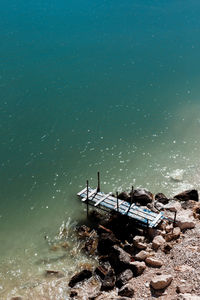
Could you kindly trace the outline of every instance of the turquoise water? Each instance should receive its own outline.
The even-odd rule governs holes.
[[[15,0],[1,2],[0,21],[0,96],[0,164],[1,168],[0,179],[0,247],[1,267],[0,296],[5,299],[15,286],[22,293],[21,288],[30,279],[43,280],[42,273],[47,266],[38,264],[38,260],[52,255],[44,237],[54,240],[62,224],[72,224],[85,219],[84,208],[76,197],[76,194],[85,184],[87,178],[92,186],[96,184],[96,172],[101,171],[102,187],[106,192],[125,189],[133,185],[146,187],[153,192],[163,192],[170,196],[184,188],[199,187],[200,93],[199,85],[200,75],[200,18],[200,1],[146,1],[96,1],[13,1]],[[81,262],[87,260],[82,254],[77,254],[76,259],[70,255],[65,258],[64,262],[58,259],[55,265],[47,265],[62,268],[66,273]],[[175,181],[170,177],[174,172],[183,175],[182,181]]]

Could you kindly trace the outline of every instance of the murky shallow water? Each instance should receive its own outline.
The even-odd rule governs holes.
[[[50,250],[50,244],[54,242],[63,224],[69,224],[72,228],[76,222],[85,222],[86,218],[84,207],[75,195],[85,184],[87,178],[92,186],[96,185],[96,172],[101,171],[101,187],[106,192],[126,189],[131,186],[148,188],[153,192],[164,192],[168,196],[190,187],[199,188],[200,176],[199,168],[200,102],[199,80],[200,76],[199,59],[200,47],[199,38],[199,14],[200,6],[197,1],[184,2],[154,1],[135,1],[83,2],[47,1],[43,3],[32,1],[18,1],[2,2],[0,23],[1,27],[0,37],[3,42],[0,48],[0,87],[1,91],[0,114],[0,164],[1,168],[0,179],[1,188],[0,201],[0,299],[5,299],[16,293],[27,294],[34,299],[35,293],[44,288],[43,295],[50,299],[49,292],[55,283],[44,277],[44,270],[48,268],[58,269],[69,275],[88,259],[80,252],[80,248],[72,234],[66,240],[70,245],[68,249]],[[38,284],[44,281],[49,281],[51,288]],[[31,290],[26,287],[39,285]],[[172,180],[179,175],[180,181]]]

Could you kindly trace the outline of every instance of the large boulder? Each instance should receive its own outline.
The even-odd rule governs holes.
[[[199,201],[198,191],[194,189],[192,190],[187,190],[174,196],[174,198],[175,198],[181,201],[185,201],[190,200]]]
[[[169,286],[172,281],[173,277],[170,275],[158,275],[156,276],[152,279],[150,283],[151,287],[155,289],[156,290],[164,289],[168,286]]]
[[[73,276],[69,282],[68,286],[69,285],[71,287],[73,287],[78,283],[86,279],[88,279],[92,276],[92,272],[89,270],[83,270]]]
[[[118,243],[119,243],[119,241],[115,236],[113,233],[102,233],[100,237],[99,238],[97,249],[99,253],[103,255],[111,253],[110,252],[110,248],[111,250],[112,246]]]
[[[118,199],[125,200],[123,201],[128,201],[129,202],[130,201],[130,197],[128,193],[124,191],[125,192],[121,192],[118,196]]]
[[[131,194],[133,201],[138,203],[142,205],[147,205],[147,204],[152,202],[153,200],[153,194],[145,189],[138,189],[134,190]]]
[[[131,255],[125,251],[120,247],[118,245],[114,245],[111,249],[109,259],[109,261],[111,265],[114,269],[117,274],[118,274],[125,270],[129,268],[129,265],[132,259]]]

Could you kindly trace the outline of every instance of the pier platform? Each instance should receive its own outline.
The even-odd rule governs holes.
[[[84,202],[88,205],[95,207],[108,212],[115,211],[122,215],[126,215],[130,218],[139,223],[143,226],[147,227],[152,228],[156,227],[162,220],[164,217],[162,213],[157,213],[153,212],[150,210],[143,207],[137,206],[135,203],[131,204],[130,203],[112,196],[111,193],[106,194],[101,192],[97,189],[93,189],[90,187],[86,187],[81,191],[77,194],[81,199],[83,203]]]

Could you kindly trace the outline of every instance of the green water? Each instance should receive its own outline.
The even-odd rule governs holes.
[[[55,240],[62,224],[68,223],[67,228],[77,222],[85,220],[85,212],[76,195],[88,178],[91,186],[96,185],[96,172],[101,171],[101,187],[106,192],[127,189],[133,184],[137,187],[143,186],[154,192],[163,192],[170,196],[181,190],[193,187],[198,188],[200,180],[199,164],[200,94],[199,84],[200,74],[200,43],[199,39],[200,27],[200,5],[198,1],[117,1],[43,1],[3,1],[0,14],[1,37],[0,54],[0,169],[0,253],[1,261],[0,298],[5,299],[15,287],[22,293],[21,288],[28,283],[43,280],[43,272],[47,267],[62,268],[66,275],[81,262],[87,260],[80,252],[75,257],[72,250],[78,248],[76,243],[72,243],[66,257],[49,264],[39,264],[40,259],[63,256],[60,252],[52,253],[44,236],[48,236],[50,242]],[[183,173],[183,180],[179,182],[173,181],[169,176],[176,170]]]

